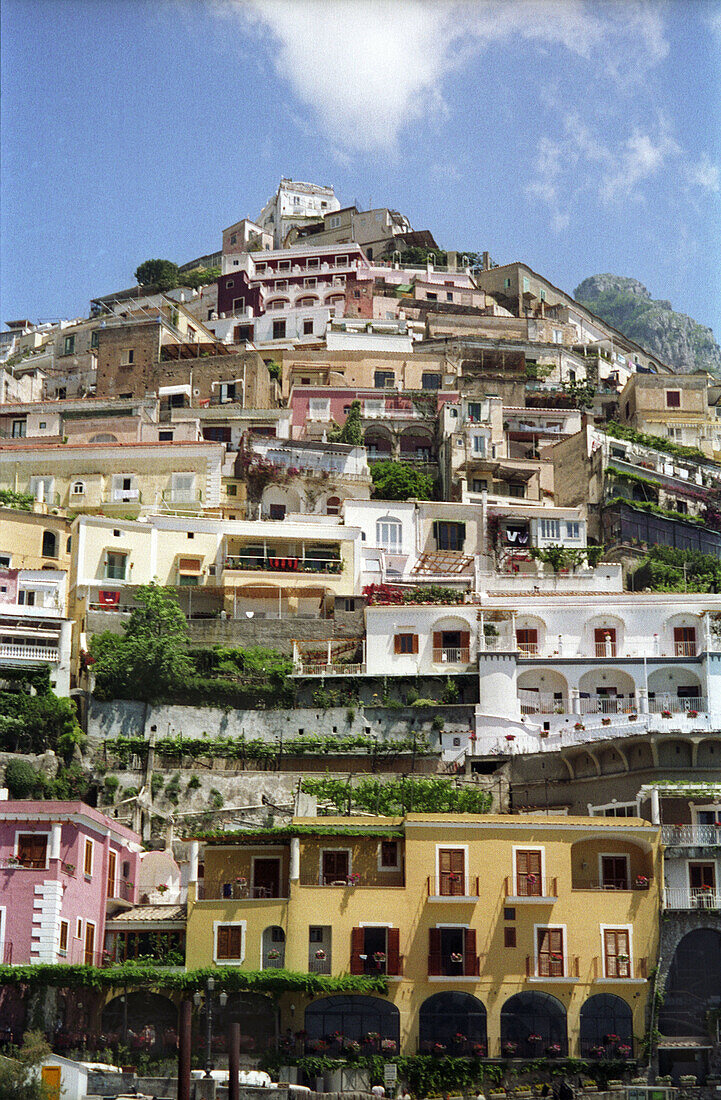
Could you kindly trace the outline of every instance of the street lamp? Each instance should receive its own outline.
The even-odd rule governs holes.
[[[206,1016],[206,1042],[205,1077],[210,1079],[212,1066],[211,1057],[212,1033],[212,1019],[213,1015],[215,980],[210,976],[206,982],[204,1005]],[[218,997],[218,1003],[221,1008],[226,1007],[228,997],[226,991],[221,991]],[[200,1008],[203,998],[199,990],[193,994],[193,1002],[196,1008]]]

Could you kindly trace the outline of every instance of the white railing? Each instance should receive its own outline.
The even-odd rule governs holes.
[[[592,696],[588,698],[579,698],[579,704],[580,714],[624,714],[637,712],[638,708],[635,699],[631,697]]]
[[[57,662],[59,657],[58,649],[45,646],[40,646],[12,644],[0,644],[0,658],[41,660]]]
[[[662,825],[662,839],[664,844],[677,846],[716,845],[721,845],[721,820],[715,825],[711,824],[679,825]]]
[[[309,676],[322,675],[359,675],[365,673],[365,665],[361,663],[333,664],[321,663],[306,663],[300,662],[296,669],[296,674]]]
[[[706,713],[707,705],[706,698],[701,696],[685,697],[680,698],[672,695],[657,695],[649,701],[648,711],[653,714],[661,714],[665,711],[675,714],[692,713]]]
[[[443,648],[433,648],[433,663],[454,664],[468,664],[470,661],[470,650],[466,647],[443,647]]]
[[[527,689],[518,689],[518,695],[522,714],[532,714],[536,713],[551,714],[565,714],[569,713],[568,699],[557,700],[552,693],[537,692]]]
[[[689,888],[665,888],[664,893],[664,900],[665,908],[670,909],[690,910],[703,909],[717,910],[721,908],[721,893],[718,888],[693,887]]]
[[[510,652],[518,651],[521,658],[537,658],[545,660],[556,657],[563,657],[584,660],[591,660],[595,658],[613,658],[656,659],[677,656],[692,658],[697,656],[695,649],[687,653],[661,652],[658,646],[647,644],[616,646],[608,646],[603,643],[594,643],[590,646],[569,642],[565,638],[556,636],[552,642],[520,644],[514,640],[507,629],[498,636],[486,637],[480,640],[481,651]],[[503,584],[494,585],[493,590],[500,590],[511,587],[515,588],[518,577],[523,575],[517,574],[503,577]],[[570,577],[568,587],[573,588],[572,583],[576,578]],[[542,587],[542,591],[552,591],[547,584]],[[485,586],[481,581],[481,588]],[[486,590],[491,591],[490,586]]]

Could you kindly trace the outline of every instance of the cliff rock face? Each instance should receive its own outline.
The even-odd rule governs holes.
[[[652,299],[647,289],[636,279],[608,274],[598,274],[585,279],[574,291],[574,297],[594,313],[667,363],[680,373],[708,371],[721,375],[721,349],[715,340],[711,329],[701,325],[688,316],[673,310],[670,301]]]

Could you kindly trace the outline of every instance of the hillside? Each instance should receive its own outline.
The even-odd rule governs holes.
[[[700,324],[687,315],[674,311],[669,301],[652,299],[646,287],[635,279],[609,274],[598,274],[585,279],[575,288],[574,297],[604,320],[661,358],[681,374],[702,370],[721,375],[721,349],[715,340],[711,329]]]

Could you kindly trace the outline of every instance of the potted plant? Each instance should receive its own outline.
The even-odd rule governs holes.
[[[76,868],[74,864],[70,863],[63,863],[63,871],[69,875],[74,875]]]
[[[481,1057],[485,1056],[486,1052],[486,1048],[485,1043],[479,1042],[473,1044],[472,1051],[473,1055],[477,1057]]]
[[[628,720],[631,721],[636,721],[639,715],[635,712],[630,712],[628,716]]]
[[[156,885],[156,891],[163,896],[169,889],[168,885],[164,883]]]
[[[611,718],[609,717],[602,717],[601,721],[603,726],[607,726],[611,724]]]
[[[453,1037],[453,1042],[458,1045],[463,1044],[467,1042],[467,1036],[458,1031]]]
[[[644,889],[648,888],[649,884],[649,880],[647,876],[643,875],[637,875],[634,881],[635,888]]]
[[[357,873],[353,873],[348,875],[346,879],[346,884],[349,886],[357,886],[360,880],[360,875]]]
[[[275,948],[271,948],[267,953],[267,958],[270,960],[276,960],[280,958],[280,954],[279,950]]]
[[[385,964],[386,960],[386,956],[385,952],[380,951],[376,951],[372,956],[374,963],[378,966]]]
[[[343,1042],[343,1050],[348,1053],[358,1053],[360,1050],[360,1044],[357,1040],[346,1038]]]
[[[323,961],[326,960],[327,956],[325,951],[322,948],[315,951],[315,960]]]
[[[694,709],[692,710],[688,710],[686,715],[690,718],[697,718],[698,716],[698,711]]]
[[[577,731],[581,731],[585,730],[585,726],[581,721],[577,721],[574,725],[573,729]]]
[[[455,963],[463,963],[463,956],[461,953],[453,952],[450,955],[450,960]]]
[[[513,1056],[516,1052],[517,1048],[517,1044],[512,1041],[507,1041],[503,1043],[503,1053],[508,1056]]]
[[[554,1057],[561,1053],[561,1045],[557,1043],[553,1043],[546,1047],[546,1052],[549,1057]]]
[[[527,1041],[531,1043],[536,1043],[542,1041],[542,1036],[534,1033],[529,1035]]]
[[[433,1054],[439,1055],[445,1053],[446,1049],[446,1045],[440,1042],[434,1042],[432,1049]]]
[[[626,1058],[630,1056],[632,1049],[630,1045],[626,1044],[617,1045],[616,1052],[621,1058]]]
[[[390,1039],[386,1038],[381,1041],[381,1051],[385,1054],[392,1054],[396,1052],[397,1046],[395,1040]]]
[[[661,717],[665,719],[668,719],[672,717],[672,712],[668,709],[663,709],[661,712]]]
[[[516,737],[515,738],[515,734],[510,733],[512,734],[506,734],[505,737],[506,741],[511,742],[515,741]]]

